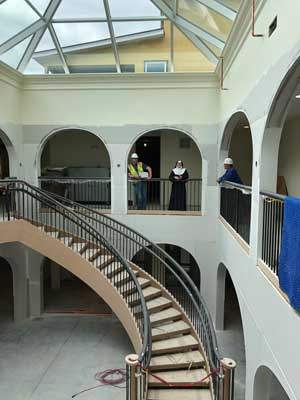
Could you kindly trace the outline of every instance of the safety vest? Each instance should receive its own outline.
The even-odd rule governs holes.
[[[136,169],[132,164],[128,164],[128,168],[131,175],[134,176],[140,176],[141,173],[145,171],[143,171],[143,166],[142,162],[138,162],[137,167],[137,171]]]

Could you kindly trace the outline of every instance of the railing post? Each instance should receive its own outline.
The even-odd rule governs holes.
[[[138,355],[136,354],[130,354],[125,357],[128,372],[127,383],[127,400],[138,400],[138,392],[137,377]]]
[[[221,364],[223,369],[223,376],[224,374],[223,383],[222,400],[234,400],[234,374],[236,366],[236,362],[234,360],[227,358],[225,358],[221,360]]]

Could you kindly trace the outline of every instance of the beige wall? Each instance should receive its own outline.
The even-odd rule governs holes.
[[[191,140],[191,148],[180,148],[180,139],[188,136],[180,132],[170,131],[164,131],[161,135],[161,177],[166,178],[169,176],[170,172],[174,165],[177,160],[182,160],[189,173],[190,178],[201,178],[202,174],[202,161],[200,153],[195,143]]]
[[[278,175],[284,177],[287,185],[288,193],[291,196],[300,197],[300,119],[296,119],[287,122],[284,127],[281,138],[278,161]]]
[[[44,148],[41,164],[42,168],[46,166],[58,167],[62,167],[66,166],[71,167],[110,167],[110,162],[108,152],[102,141],[94,135],[84,131],[72,130],[60,132],[51,137]]]

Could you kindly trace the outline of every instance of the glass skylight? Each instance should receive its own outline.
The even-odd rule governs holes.
[[[145,66],[152,62],[164,65],[165,72],[192,72],[201,71],[210,72],[215,69],[242,0],[29,0],[0,0],[0,60],[25,74],[61,73],[140,72],[145,72]]]

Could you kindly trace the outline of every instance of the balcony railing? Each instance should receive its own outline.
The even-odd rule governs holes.
[[[262,261],[267,265],[276,276],[278,276],[279,264],[279,260],[281,245],[283,223],[284,211],[284,202],[285,196],[273,193],[265,192],[261,192],[261,196],[263,203],[262,239],[261,256]]]
[[[241,237],[249,244],[250,236],[251,210],[251,195],[252,189],[251,187],[233,183],[229,182],[225,182],[221,187],[221,195],[220,214]]]
[[[65,198],[96,209],[111,210],[111,182],[110,178],[80,177],[39,177],[39,185],[42,189],[52,193],[57,194]]]
[[[186,182],[178,183],[172,183],[169,179],[157,178],[153,178],[149,180],[141,179],[142,180],[130,179],[128,181],[128,210],[151,210],[177,212],[201,212],[202,179],[190,179]]]

